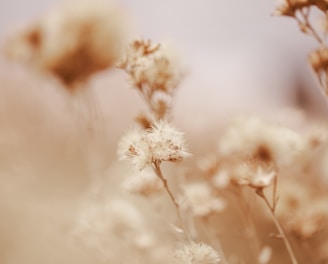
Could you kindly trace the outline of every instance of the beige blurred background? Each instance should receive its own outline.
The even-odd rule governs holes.
[[[125,75],[114,70],[107,70],[96,75],[89,84],[94,101],[85,101],[98,109],[97,121],[90,121],[90,116],[84,117],[84,108],[74,109],[74,98],[68,97],[59,83],[49,76],[42,76],[26,66],[10,62],[0,55],[0,180],[0,210],[2,217],[0,225],[0,263],[9,264],[82,263],[98,263],[88,259],[80,249],[71,250],[71,245],[66,245],[67,231],[87,193],[104,178],[110,179],[103,189],[106,194],[115,195],[120,176],[116,154],[117,141],[133,124],[132,118],[143,106],[138,94],[128,86]],[[186,137],[195,162],[200,155],[196,150],[206,151],[207,148],[215,146],[219,124],[234,114],[254,112],[258,114],[277,115],[283,121],[287,109],[301,108],[305,111],[327,114],[327,106],[311,71],[307,64],[307,55],[315,46],[314,41],[299,32],[294,21],[270,16],[276,3],[272,0],[122,0],[118,1],[130,16],[138,36],[156,40],[169,39],[175,42],[189,68],[189,74],[177,94],[174,109],[174,121],[178,128],[186,132]],[[5,37],[18,27],[30,22],[60,2],[53,0],[0,0],[0,43],[4,42]],[[285,120],[292,122],[300,116],[294,113]],[[89,122],[98,130],[89,132]]]
[[[308,37],[302,35],[298,30],[295,22],[290,19],[274,17],[270,15],[274,9],[275,0],[254,0],[250,1],[238,0],[181,0],[177,1],[149,0],[117,0],[129,12],[138,31],[141,36],[158,40],[170,38],[175,41],[183,52],[191,66],[191,78],[199,84],[192,92],[188,93],[188,101],[193,104],[193,108],[198,107],[200,97],[206,103],[201,105],[207,111],[217,109],[223,105],[227,107],[252,108],[254,103],[268,107],[273,107],[288,104],[293,101],[297,100],[297,91],[304,86],[313,88],[313,97],[323,103],[318,97],[319,93],[310,70],[306,64],[307,53],[313,48],[315,43]],[[0,30],[2,37],[16,27],[32,20],[59,2],[55,0],[0,0]]]

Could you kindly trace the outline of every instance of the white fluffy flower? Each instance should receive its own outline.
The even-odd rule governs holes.
[[[204,243],[200,243],[191,242],[191,243],[186,245],[180,249],[176,250],[174,256],[174,264],[216,264],[220,262],[220,258],[218,254],[213,248],[208,245]]]
[[[168,123],[164,121],[155,121],[151,129],[146,132],[146,136],[152,151],[153,161],[179,161],[191,155],[186,151],[184,144],[185,145],[183,133],[178,131]]]
[[[118,152],[121,159],[130,159],[135,167],[140,170],[144,169],[148,165],[150,165],[155,162],[168,161],[174,162],[176,161],[180,161],[191,155],[186,151],[184,142],[183,133],[181,133],[164,121],[155,121],[150,129],[139,131],[134,131],[127,134],[120,140]]]

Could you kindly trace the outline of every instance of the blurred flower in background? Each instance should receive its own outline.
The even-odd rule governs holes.
[[[289,238],[304,240],[312,238],[324,230],[327,217],[325,187],[327,166],[327,128],[325,124],[308,129],[311,120],[327,115],[326,101],[307,62],[307,54],[314,49],[315,43],[298,32],[295,20],[272,17],[275,1],[157,0],[109,0],[97,1],[14,0],[0,2],[0,155],[0,211],[4,217],[0,225],[0,263],[9,264],[82,263],[169,263],[169,254],[176,263],[256,263],[284,263],[290,252]],[[325,249],[326,236],[322,236],[325,243],[301,243],[292,259],[298,258],[307,263],[318,253],[318,259],[328,259]],[[156,175],[136,173],[117,161],[117,145],[122,134],[130,135],[129,140],[121,140],[121,157],[131,159],[138,169],[151,165]],[[136,130],[132,136],[126,132],[140,109],[151,112],[138,120],[146,130]],[[179,56],[179,63],[163,43],[172,43]],[[162,161],[182,161],[173,166],[171,162],[160,167]],[[170,127],[170,123],[178,125],[181,133]],[[302,249],[303,245],[312,247],[309,253]],[[231,119],[235,114],[241,114],[241,118]],[[284,234],[279,222],[286,228]],[[224,130],[227,120],[231,124]],[[188,154],[184,146],[186,138]],[[269,234],[273,230],[280,234]]]

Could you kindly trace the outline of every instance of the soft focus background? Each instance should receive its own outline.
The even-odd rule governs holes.
[[[176,99],[174,116],[185,130],[193,131],[196,136],[202,135],[204,129],[216,127],[212,120],[222,120],[231,114],[244,112],[267,113],[278,116],[285,115],[285,108],[296,107],[325,115],[327,108],[316,79],[307,63],[307,54],[317,45],[312,39],[300,33],[295,22],[290,19],[271,16],[275,6],[275,1],[261,0],[246,1],[242,0],[206,0],[202,1],[192,0],[169,1],[155,0],[120,0],[119,2],[131,18],[136,35],[157,41],[168,40],[175,43],[189,69],[189,75],[182,84]],[[137,95],[129,90],[123,76],[116,85],[110,85],[115,78],[110,70],[98,75],[93,87],[100,98],[101,108],[118,128],[111,132],[114,137],[114,143],[140,107]],[[60,2],[53,0],[26,0],[0,1],[0,31],[3,38],[15,29],[39,16]],[[8,70],[8,64],[2,63],[2,73],[4,78],[13,73],[14,69]],[[14,78],[18,87],[20,79]],[[114,97],[107,93],[116,93]],[[52,96],[47,104],[54,100]],[[113,114],[120,110],[120,115]]]
[[[26,66],[7,61],[1,54],[0,59],[0,180],[0,210],[2,217],[0,225],[0,263],[10,264],[79,263],[99,263],[86,253],[67,244],[66,236],[78,209],[84,200],[84,196],[91,186],[98,192],[100,178],[108,176],[109,183],[103,185],[106,194],[115,196],[121,171],[115,167],[117,142],[121,135],[132,126],[134,116],[143,106],[138,94],[130,88],[126,81],[126,76],[114,70],[107,70],[96,75],[89,83],[91,99],[84,102],[96,108],[96,118],[89,132],[90,115],[84,113],[85,108],[75,109],[75,105],[83,102],[68,97],[58,82],[48,76],[42,76]],[[296,122],[303,117],[295,109],[323,116],[328,113],[325,100],[307,62],[307,55],[316,45],[312,39],[301,34],[293,20],[271,16],[275,5],[274,0],[202,0],[120,0],[119,3],[127,13],[136,35],[157,41],[167,39],[175,43],[189,69],[189,74],[177,93],[174,109],[174,123],[185,132],[192,152],[197,157],[197,147],[203,152],[217,141],[216,135],[220,123],[239,113],[254,113],[271,116],[290,123]],[[0,42],[3,43],[6,36],[22,25],[29,23],[60,2],[53,0],[0,0]]]
[[[175,41],[190,65],[190,76],[183,88],[184,106],[176,104],[185,110],[183,114],[196,110],[208,114],[215,115],[224,109],[235,109],[242,110],[260,107],[271,108],[279,107],[297,103],[305,89],[307,96],[306,102],[314,103],[319,108],[324,108],[324,103],[320,96],[312,74],[306,62],[308,53],[314,46],[314,41],[300,33],[294,21],[284,18],[278,18],[270,15],[274,9],[275,1],[254,0],[250,1],[238,0],[233,1],[223,0],[206,0],[202,1],[192,0],[171,1],[153,0],[120,0],[121,4],[130,14],[138,32],[143,37],[157,40],[168,39]],[[7,1],[1,0],[0,5],[0,30],[2,37],[16,27],[32,20],[59,2],[54,0],[45,0]]]

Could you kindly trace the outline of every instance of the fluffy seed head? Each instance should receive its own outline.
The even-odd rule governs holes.
[[[185,74],[185,71],[181,65],[177,56],[171,47],[166,44],[152,44],[151,41],[140,40],[136,40],[129,45],[129,46],[124,57],[119,64],[119,66],[130,74],[131,81],[135,87],[141,90],[144,89],[149,89],[148,94],[151,94],[156,91],[164,91],[165,93],[172,94]]]
[[[220,259],[218,254],[213,248],[208,245],[204,243],[199,243],[191,242],[191,243],[184,246],[180,249],[176,250],[174,256],[174,264],[216,264],[220,262]]]
[[[148,165],[150,165],[155,162],[169,161],[173,162],[180,161],[190,156],[190,154],[186,151],[183,133],[179,132],[168,123],[164,121],[154,121],[154,122],[151,128],[147,130],[134,131],[127,134],[122,138],[119,144],[118,152],[121,159],[130,159],[135,167],[140,170],[144,169]]]

